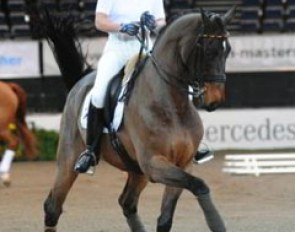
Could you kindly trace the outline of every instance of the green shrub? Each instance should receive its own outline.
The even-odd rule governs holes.
[[[36,160],[45,161],[55,160],[56,156],[56,152],[58,143],[59,135],[56,131],[52,130],[36,129],[34,129],[34,133],[38,142],[38,145],[39,153]]]
[[[55,160],[56,156],[56,152],[58,143],[59,135],[56,131],[52,130],[47,130],[35,128],[32,129],[32,130],[36,138],[38,146],[38,153],[34,159],[34,161],[50,161]],[[26,161],[29,159],[23,155],[24,147],[21,145],[19,145],[16,151],[16,156],[14,160],[17,161]],[[1,145],[0,146],[0,158],[3,151],[4,153],[5,148],[4,144],[3,144]]]

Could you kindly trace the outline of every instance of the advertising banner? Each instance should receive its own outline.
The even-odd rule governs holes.
[[[227,72],[248,72],[271,71],[295,71],[295,34],[284,34],[272,35],[266,34],[268,35],[262,35],[248,36],[244,35],[238,36],[233,36],[229,38],[232,50],[227,61]]]
[[[251,36],[247,35],[233,36],[229,38],[232,49],[227,61],[226,70],[228,72],[258,72],[281,71],[295,71],[295,34],[285,34],[271,35],[255,35]],[[81,39],[81,44],[84,55],[87,57],[87,62],[94,67],[96,67],[107,39],[104,37],[97,38]],[[59,75],[59,71],[51,51],[46,41],[44,41],[43,46],[44,75]]]
[[[6,78],[39,77],[40,75],[39,51],[39,46],[37,41],[1,41],[0,46],[0,78]]]
[[[291,148],[295,148],[295,109],[281,109],[276,109],[231,110],[220,110],[210,113],[202,111],[200,115],[203,121],[205,132],[203,141],[208,145],[214,149],[254,149]]]

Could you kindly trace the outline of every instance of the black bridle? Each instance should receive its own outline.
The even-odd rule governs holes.
[[[155,57],[152,53],[150,56],[150,59],[157,72],[161,79],[165,81],[166,83],[179,89],[180,88],[182,92],[187,93],[185,94],[190,95],[194,98],[202,98],[203,94],[205,93],[204,82],[215,82],[226,83],[226,75],[224,74],[204,75],[201,71],[202,61],[201,57],[205,56],[203,55],[203,39],[209,38],[211,39],[226,40],[229,35],[228,33],[220,35],[209,34],[205,34],[201,32],[199,37],[197,41],[198,51],[198,56],[197,71],[198,71],[193,79],[184,81],[184,80],[178,78],[175,74],[169,73],[168,68],[164,68]],[[178,83],[176,84],[167,79],[168,76],[173,77]],[[203,31],[203,28],[200,29]]]

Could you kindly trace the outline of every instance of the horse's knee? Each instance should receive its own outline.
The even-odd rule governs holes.
[[[57,224],[59,217],[62,212],[62,209],[57,207],[57,206],[53,198],[52,199],[52,194],[51,192],[45,201],[43,207],[44,205],[45,219],[45,225],[47,229],[53,229]],[[46,230],[48,231],[52,231],[52,230]]]

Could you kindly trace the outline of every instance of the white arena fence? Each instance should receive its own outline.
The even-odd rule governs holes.
[[[289,173],[295,173],[295,153],[278,153],[274,154],[238,154],[226,155],[223,168],[223,172],[234,174],[249,174],[257,176],[261,174]]]

